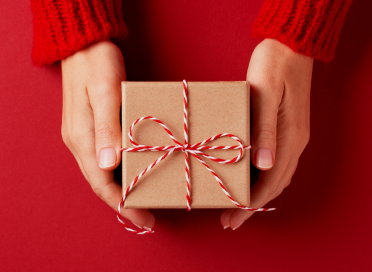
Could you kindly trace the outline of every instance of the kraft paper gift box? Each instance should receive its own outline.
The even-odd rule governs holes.
[[[243,145],[250,145],[249,102],[249,83],[245,81],[234,81],[232,82],[188,82],[188,126],[189,144],[194,144],[221,133],[230,133],[241,139]],[[133,122],[143,116],[151,116],[160,119],[169,129],[180,143],[184,143],[183,102],[183,82],[122,82],[122,123],[123,137],[122,146],[126,148],[134,147],[129,141],[128,132],[130,127]],[[128,195],[124,204],[124,208],[178,208],[186,209],[185,154],[180,151],[175,151],[144,175],[135,185]],[[237,208],[224,193],[212,174],[193,156],[189,155],[191,198],[191,208]],[[221,164],[202,157],[205,162],[218,174],[229,193],[236,201],[245,206],[250,206],[250,154],[249,149],[245,149],[243,157],[237,163]],[[166,152],[164,151],[143,151],[139,152],[122,152],[123,182],[123,193],[137,175]],[[133,140],[142,145],[157,146],[176,145],[161,126],[152,120],[144,120],[134,126],[133,133]],[[235,157],[239,154],[239,150],[203,150],[209,155],[227,160]],[[211,146],[239,145],[236,141],[226,136],[205,145]]]

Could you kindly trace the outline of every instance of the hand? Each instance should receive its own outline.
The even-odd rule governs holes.
[[[63,104],[62,135],[64,142],[76,159],[83,174],[90,184],[95,193],[112,208],[116,211],[122,196],[122,189],[114,180],[112,170],[119,165],[121,158],[121,134],[120,117],[121,95],[121,81],[125,80],[125,71],[123,58],[119,48],[109,41],[101,41],[86,48],[61,61],[63,81]],[[153,228],[155,221],[153,215],[147,210],[123,209],[120,214],[139,227],[148,230]]]
[[[252,188],[250,208],[261,208],[282,193],[283,189],[289,185],[298,163],[299,158],[309,140],[310,132],[310,93],[313,62],[313,58],[294,52],[287,46],[273,39],[265,39],[255,49],[250,60],[247,77],[251,87],[251,104],[252,122],[251,143],[252,147],[251,158],[254,165],[261,170],[257,181]],[[228,209],[221,214],[221,223],[224,228],[230,227],[234,230],[240,226],[247,219],[252,216],[254,212],[240,209]]]

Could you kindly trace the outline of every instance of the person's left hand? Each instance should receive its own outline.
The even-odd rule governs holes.
[[[252,122],[251,143],[252,147],[251,158],[254,165],[261,170],[257,181],[252,188],[250,208],[260,208],[281,194],[284,188],[289,185],[298,163],[299,158],[309,140],[310,134],[310,92],[313,62],[313,58],[295,52],[285,45],[273,39],[265,39],[255,48],[250,61],[247,76],[251,89],[251,104]],[[221,224],[225,229],[229,227],[234,230],[255,213],[241,209],[228,209],[221,214]]]

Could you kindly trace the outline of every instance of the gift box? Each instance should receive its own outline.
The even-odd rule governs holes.
[[[188,141],[190,145],[195,144],[220,133],[229,133],[238,137],[244,145],[250,145],[249,98],[249,84],[245,81],[233,81],[231,82],[188,82],[187,92],[188,108]],[[179,142],[184,143],[184,88],[182,82],[127,82],[122,82],[122,122],[123,136],[122,147],[127,148],[133,147],[128,136],[129,129],[133,122],[144,116],[152,116],[157,118],[165,124]],[[135,184],[126,198],[123,208],[186,208],[185,153],[177,149],[149,171]],[[193,156],[189,156],[190,190],[191,208],[236,208],[235,204],[227,197],[210,171]],[[250,150],[245,150],[244,155],[237,163],[222,164],[203,158],[206,163],[217,173],[226,189],[234,199],[242,205],[249,206],[250,200]],[[123,193],[139,174],[166,152],[161,151],[122,152]],[[144,120],[133,127],[132,136],[136,143],[149,146],[166,146],[175,144],[164,129],[156,122],[149,120]],[[209,155],[227,160],[235,157],[239,154],[239,150],[202,150]],[[237,142],[231,138],[223,137],[205,145],[212,146],[236,146]]]

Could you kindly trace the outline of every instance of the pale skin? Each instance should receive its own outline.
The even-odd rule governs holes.
[[[252,189],[250,207],[259,208],[264,206],[282,193],[283,189],[289,185],[298,163],[299,158],[309,140],[310,89],[313,63],[313,58],[295,52],[285,45],[273,39],[265,39],[254,50],[248,68],[247,79],[251,85],[251,108],[252,112],[251,159],[254,165],[261,170],[257,181]],[[74,156],[83,174],[96,194],[115,211],[122,195],[122,188],[113,180],[113,170],[119,165],[121,158],[121,141],[122,137],[120,123],[121,91],[120,82],[126,79],[123,57],[117,46],[107,40],[92,45],[61,61],[63,81],[63,102],[62,135],[64,142]],[[153,229],[155,222],[154,216],[146,209],[122,209],[120,214],[139,227],[148,230]],[[236,229],[255,212],[238,209],[228,209],[221,214],[221,223],[224,228]]]

